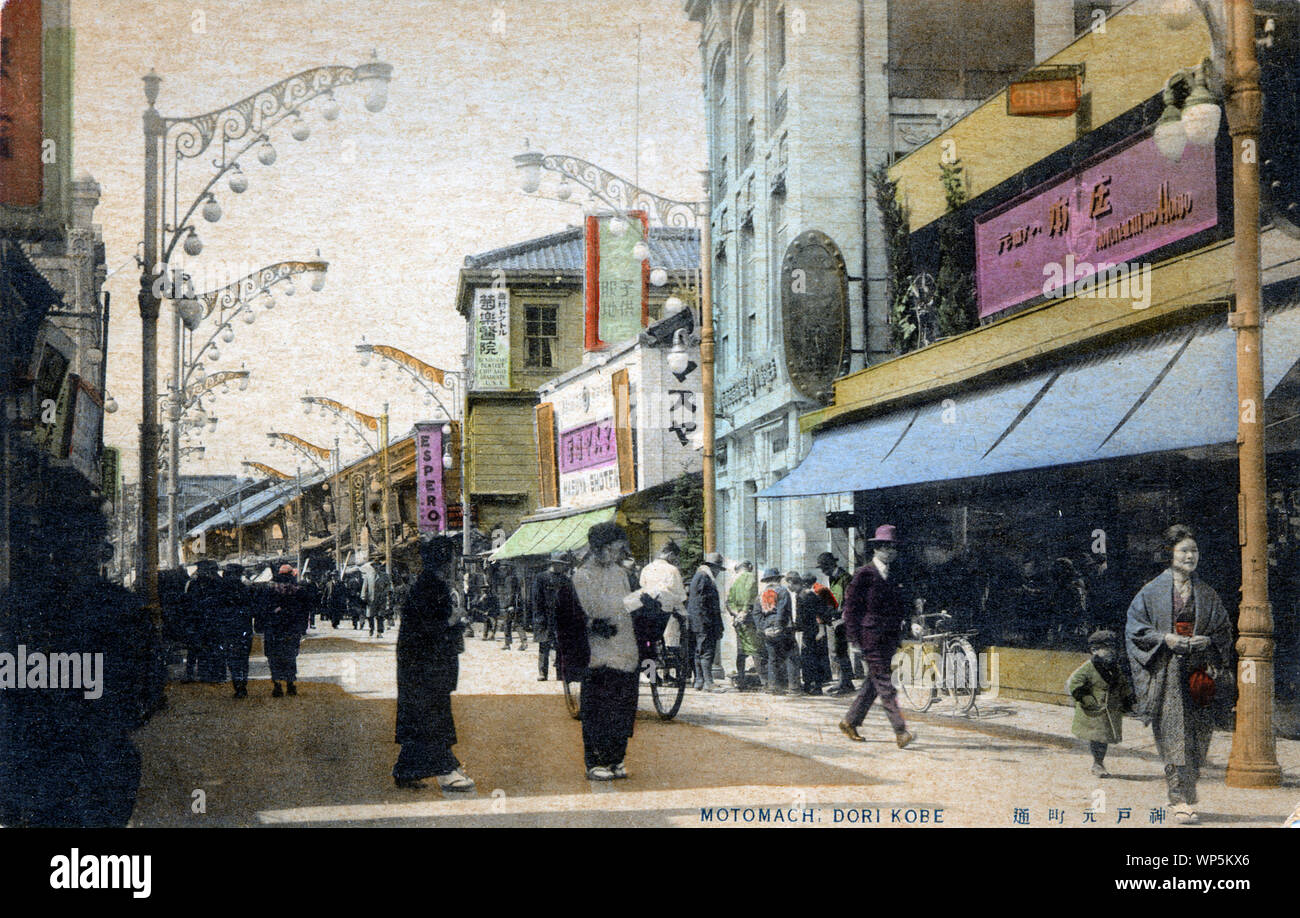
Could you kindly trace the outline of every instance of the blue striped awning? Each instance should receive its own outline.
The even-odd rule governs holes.
[[[1235,332],[1218,316],[1015,381],[984,388],[815,434],[809,454],[792,472],[757,496],[775,498],[850,492],[987,475],[1233,442],[1237,434],[1236,403]],[[1266,317],[1264,371],[1266,392],[1272,393],[1300,357],[1300,307],[1294,303],[1270,312]]]

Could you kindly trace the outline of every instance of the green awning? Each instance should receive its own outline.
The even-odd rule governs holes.
[[[556,551],[567,551],[585,546],[589,528],[599,523],[614,521],[617,509],[613,506],[557,518],[523,523],[490,557],[493,561],[526,556],[547,555]]]

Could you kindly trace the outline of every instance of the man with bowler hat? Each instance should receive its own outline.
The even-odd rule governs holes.
[[[838,671],[839,683],[831,693],[836,695],[853,694],[857,690],[852,680],[856,672],[850,654],[850,647],[846,634],[842,616],[843,601],[851,576],[840,564],[835,555],[829,551],[819,554],[818,567],[827,578],[829,599],[831,610],[830,650]],[[857,663],[860,670],[861,664],[860,658]]]
[[[873,559],[856,572],[845,593],[843,612],[846,635],[851,645],[861,650],[867,669],[866,677],[844,720],[839,723],[840,730],[853,741],[865,741],[857,731],[872,704],[878,696],[895,733],[897,745],[902,749],[914,740],[914,735],[908,731],[898,703],[896,690],[891,680],[891,662],[898,645],[899,631],[909,612],[898,582],[898,572],[891,567],[898,555],[896,526],[886,524],[878,527],[870,543],[873,550]]]
[[[697,690],[712,691],[725,691],[725,687],[715,686],[712,671],[714,659],[717,653],[718,643],[723,633],[720,592],[715,579],[725,566],[721,553],[711,552],[705,555],[703,561],[690,582],[687,604],[687,613],[690,631],[695,636],[696,648],[694,674],[694,686]]]

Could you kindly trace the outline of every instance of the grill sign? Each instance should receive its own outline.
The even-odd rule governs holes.
[[[1080,100],[1079,81],[1073,77],[1060,79],[1034,80],[1009,84],[1007,92],[1007,114],[1013,116],[1030,116],[1063,117],[1076,113]]]

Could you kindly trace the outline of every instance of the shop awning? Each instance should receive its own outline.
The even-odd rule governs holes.
[[[1010,382],[818,433],[806,459],[790,473],[757,496],[773,498],[848,492],[971,477],[1233,442],[1236,437],[1235,333],[1219,316]],[[1290,304],[1266,315],[1264,371],[1266,392],[1272,393],[1300,357],[1300,306]]]
[[[556,551],[569,551],[586,545],[588,531],[593,525],[614,520],[617,508],[611,506],[547,520],[524,522],[489,558],[494,561],[531,555],[546,555]]]

